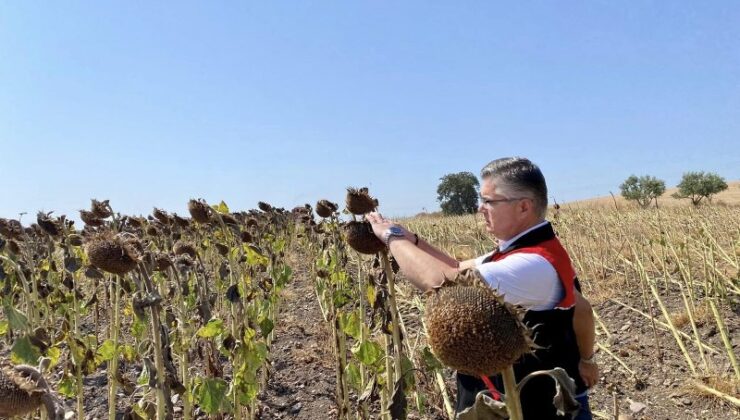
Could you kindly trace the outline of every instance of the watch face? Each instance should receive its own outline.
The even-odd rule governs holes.
[[[402,236],[403,234],[403,230],[401,227],[397,226],[393,226],[389,228],[391,235],[396,236]]]

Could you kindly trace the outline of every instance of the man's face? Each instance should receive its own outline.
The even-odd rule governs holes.
[[[532,204],[531,199],[523,197],[508,197],[497,192],[495,181],[491,178],[487,178],[482,181],[480,192],[481,199],[478,210],[483,216],[485,220],[486,230],[500,240],[508,240],[527,228],[533,213]]]

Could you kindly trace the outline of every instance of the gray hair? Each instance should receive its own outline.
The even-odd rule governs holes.
[[[533,199],[535,210],[540,217],[544,218],[547,210],[548,201],[547,194],[547,188],[545,179],[539,167],[526,158],[514,157],[507,157],[494,160],[487,164],[481,171],[481,177],[483,180],[490,178],[495,180],[497,189],[504,195],[510,198],[516,198],[527,197]]]

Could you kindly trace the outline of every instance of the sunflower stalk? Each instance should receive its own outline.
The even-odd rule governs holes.
[[[505,403],[511,420],[523,420],[522,407],[519,392],[517,385],[513,368],[513,365],[509,365],[502,373],[502,377],[504,385],[505,397]]]
[[[734,353],[734,350],[723,318],[719,312],[714,299],[710,298],[709,303],[711,309],[718,327],[722,340],[727,352],[729,359],[734,371],[737,380],[740,381],[740,368]]]
[[[77,416],[77,420],[84,420],[84,406],[83,402],[84,392],[80,392],[83,388],[82,361],[75,360],[76,367],[75,372],[75,377],[77,389],[80,390],[77,394],[76,400]],[[73,321],[75,337],[80,337],[79,324],[79,306],[76,295],[73,291],[72,295],[73,299],[74,311],[72,311],[73,315]],[[79,276],[75,273],[75,284],[79,280]]]
[[[108,382],[109,386],[108,393],[108,408],[109,420],[116,420],[116,393],[117,383],[116,374],[118,370],[118,334],[120,327],[119,307],[120,287],[120,283],[123,279],[119,276],[111,278],[109,282],[110,298],[113,304],[109,313],[109,317],[112,321],[111,325],[110,334],[113,344],[113,354],[108,371]]]
[[[163,350],[163,344],[162,335],[166,336],[166,329],[161,325],[160,310],[161,308],[159,303],[155,303],[149,307],[152,327],[152,336],[154,344],[155,364],[157,371],[157,420],[163,420],[173,412],[170,396],[170,391],[166,379],[167,371],[165,370]],[[157,293],[156,288],[151,279],[146,273],[141,273],[149,293]]]
[[[387,251],[383,250],[380,254],[387,282],[388,293],[388,300],[391,314],[393,350],[393,358],[394,364],[393,375],[389,370],[388,375],[389,382],[386,384],[391,390],[394,385],[396,380],[399,380],[402,376],[402,364],[403,350],[400,332],[398,310],[396,299],[395,282],[394,275]]]

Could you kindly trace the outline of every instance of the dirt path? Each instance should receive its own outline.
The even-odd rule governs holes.
[[[288,259],[293,271],[293,278],[281,297],[280,312],[271,349],[271,369],[267,389],[259,396],[262,403],[260,419],[271,419],[294,418],[299,419],[329,419],[336,418],[336,409],[334,397],[336,383],[332,363],[331,337],[325,328],[325,324],[317,302],[306,261],[293,253]]]

